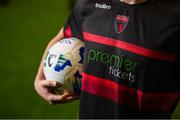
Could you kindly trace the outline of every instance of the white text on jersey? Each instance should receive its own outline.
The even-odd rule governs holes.
[[[109,5],[104,4],[100,4],[96,3],[95,6],[96,8],[105,9],[111,9],[111,6]]]

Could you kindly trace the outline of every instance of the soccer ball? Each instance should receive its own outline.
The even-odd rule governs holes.
[[[60,93],[65,90],[80,94],[81,80],[82,76],[81,75],[83,68],[83,61],[84,47],[84,43],[80,40],[76,38],[67,38],[61,40],[56,43],[49,49],[44,61],[44,65],[43,69],[45,77],[48,80],[54,80],[60,83],[62,86],[57,89]]]

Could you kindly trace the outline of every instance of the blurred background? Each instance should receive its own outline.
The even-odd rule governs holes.
[[[34,81],[37,70],[44,50],[49,40],[53,38],[64,24],[71,12],[73,5],[74,7],[75,0],[0,0],[0,40],[1,44],[0,51],[1,56],[0,63],[0,118],[50,118],[66,118],[64,119],[78,118],[79,100],[71,103],[53,106],[48,104],[38,96],[34,90]],[[179,105],[173,115],[173,118],[180,118],[180,105]]]
[[[0,118],[78,118],[79,100],[71,103],[53,106],[48,104],[38,96],[34,90],[34,81],[37,70],[44,50],[49,40],[53,38],[64,24],[71,12],[71,8],[72,8],[76,0],[0,0],[0,40],[1,44],[0,51],[1,56],[0,63]]]

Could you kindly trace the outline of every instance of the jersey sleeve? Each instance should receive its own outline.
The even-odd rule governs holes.
[[[77,0],[76,4],[73,10],[66,23],[64,26],[64,34],[65,38],[71,37],[75,37],[80,39],[83,40],[82,31],[82,15],[84,6],[87,0]]]

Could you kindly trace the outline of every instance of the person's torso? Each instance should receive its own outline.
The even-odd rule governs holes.
[[[174,106],[178,103],[179,95],[179,80],[177,79],[176,68],[176,59],[177,51],[179,51],[178,42],[180,39],[178,21],[175,14],[164,6],[157,2],[151,1],[136,5],[129,5],[122,3],[117,0],[89,0],[84,7],[82,27],[85,44],[86,48],[84,62],[84,70],[82,82],[81,104],[80,111],[80,118],[113,118],[120,118],[144,116],[158,117],[162,116],[165,117],[170,116]]]

